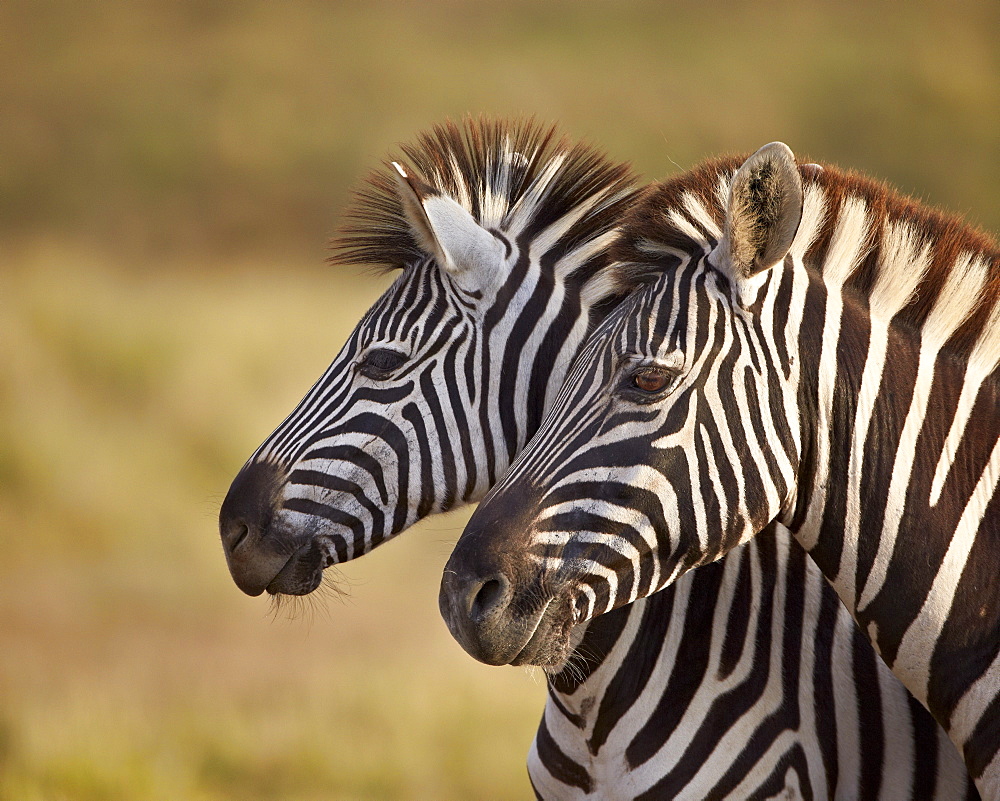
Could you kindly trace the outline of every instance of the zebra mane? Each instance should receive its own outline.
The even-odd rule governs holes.
[[[800,249],[805,264],[865,299],[873,313],[936,337],[950,351],[968,356],[975,348],[995,366],[1000,357],[1000,250],[995,240],[958,218],[927,206],[857,172],[799,162],[805,198],[802,223],[792,250]],[[712,249],[721,236],[730,181],[747,156],[730,156],[708,161],[692,170],[651,188],[626,216],[611,256],[615,263],[611,269],[617,291],[629,292],[662,273],[665,252],[698,253]]]
[[[387,272],[427,256],[415,240],[403,210],[389,161],[401,161],[415,170],[428,185],[458,201],[484,227],[530,237],[589,200],[589,209],[570,224],[560,240],[565,251],[613,229],[620,221],[627,201],[635,195],[636,178],[628,164],[611,163],[603,153],[583,143],[571,144],[565,136],[558,136],[556,126],[542,127],[532,119],[512,120],[465,119],[461,125],[449,121],[419,135],[415,143],[399,145],[403,155],[384,162],[356,192],[352,206],[345,214],[346,222],[331,243],[334,252],[329,261],[336,264],[366,264]]]

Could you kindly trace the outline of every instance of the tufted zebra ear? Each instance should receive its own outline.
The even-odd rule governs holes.
[[[802,184],[792,151],[783,143],[773,142],[759,149],[737,171],[730,186],[723,241],[720,246],[725,264],[738,285],[781,262],[789,250],[801,220],[803,204]]]
[[[403,209],[418,244],[427,254],[433,256],[444,269],[455,275],[469,274],[482,266],[494,266],[504,259],[504,245],[491,233],[477,222],[470,213],[454,200],[410,173],[396,162],[392,162]]]

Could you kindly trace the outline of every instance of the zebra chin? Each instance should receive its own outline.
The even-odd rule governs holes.
[[[306,595],[316,590],[322,582],[323,570],[334,562],[321,541],[314,539],[293,553],[286,564],[265,588],[270,595]]]
[[[571,659],[576,647],[582,639],[586,626],[575,626],[572,621],[572,604],[555,607],[551,604],[542,616],[537,627],[529,640],[513,659],[508,664],[515,666],[533,666],[543,668],[548,674],[556,674],[566,667]]]

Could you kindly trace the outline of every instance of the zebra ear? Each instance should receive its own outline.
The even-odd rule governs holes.
[[[730,187],[722,246],[724,259],[738,284],[772,267],[783,260],[790,248],[802,217],[803,199],[802,185],[792,152],[784,143],[774,142],[759,149],[737,170]]]
[[[468,274],[481,266],[493,266],[504,258],[504,248],[494,235],[480,225],[469,212],[454,200],[423,181],[396,162],[392,162],[403,209],[418,244],[427,254],[433,256],[444,269],[455,275]]]

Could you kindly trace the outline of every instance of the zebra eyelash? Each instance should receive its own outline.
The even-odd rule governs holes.
[[[389,348],[374,348],[361,355],[357,362],[357,372],[367,378],[374,380],[385,380],[391,377],[407,360],[407,355],[395,349]]]

